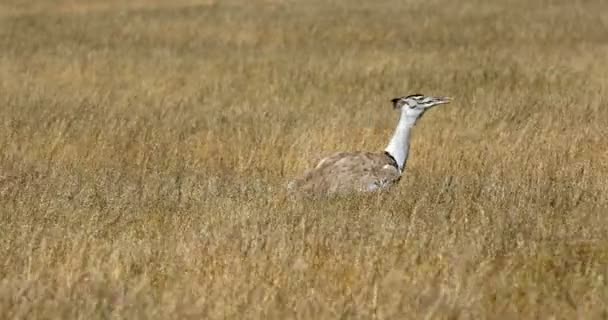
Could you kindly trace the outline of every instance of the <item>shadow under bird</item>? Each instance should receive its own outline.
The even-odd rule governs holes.
[[[449,103],[452,99],[448,97],[435,97],[418,94],[410,95],[392,99],[393,107],[401,113],[397,127],[384,152],[373,153],[369,152],[341,152],[322,159],[314,168],[309,170],[301,177],[290,182],[288,186],[289,191],[306,194],[325,195],[375,192],[387,190],[397,183],[403,174],[408,157],[412,129],[420,118],[430,109],[436,106]]]

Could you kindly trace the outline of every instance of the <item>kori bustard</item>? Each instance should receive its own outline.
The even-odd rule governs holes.
[[[313,169],[309,170],[301,177],[289,183],[288,187],[291,192],[320,195],[341,194],[360,192],[374,192],[388,189],[399,181],[403,173],[408,158],[411,133],[412,129],[425,112],[438,105],[449,103],[452,99],[448,97],[433,97],[420,94],[411,95],[392,99],[393,107],[401,112],[397,127],[384,152],[379,153],[363,152],[341,152],[322,159]]]

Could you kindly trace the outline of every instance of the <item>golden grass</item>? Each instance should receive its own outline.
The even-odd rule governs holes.
[[[603,0],[405,1],[183,1],[175,3],[156,1],[55,1],[4,1],[0,9],[0,318],[27,319],[109,318],[142,319],[204,318],[417,319],[542,318],[585,319],[608,318],[608,4]],[[392,194],[310,201],[285,200],[284,184],[324,155],[343,150],[382,150],[397,120],[388,99],[416,92],[454,96],[455,103],[430,111],[415,130],[406,176]]]

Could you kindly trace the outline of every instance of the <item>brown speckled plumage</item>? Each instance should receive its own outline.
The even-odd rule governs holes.
[[[375,191],[386,190],[399,181],[401,175],[396,162],[391,156],[386,153],[354,152],[341,152],[325,158],[321,160],[315,168],[308,171],[301,178],[294,180],[290,186],[290,189],[307,194],[344,194],[358,192],[371,192]]]

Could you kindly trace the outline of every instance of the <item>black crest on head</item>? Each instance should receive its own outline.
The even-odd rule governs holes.
[[[402,107],[402,106],[406,104],[405,100],[409,98],[420,98],[424,97],[424,95],[417,93],[418,94],[413,94],[406,96],[401,97],[392,99],[391,102],[393,103],[393,107],[394,109],[398,109]]]
[[[416,98],[425,97],[421,94],[418,93],[414,94],[413,94],[406,97],[404,99],[412,98]]]
[[[397,109],[403,105],[404,103],[402,99],[403,98],[394,98],[390,100],[393,104],[393,108],[396,109]]]

